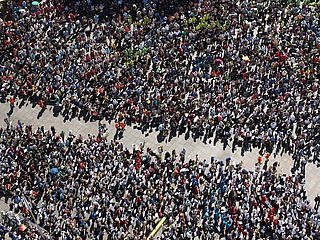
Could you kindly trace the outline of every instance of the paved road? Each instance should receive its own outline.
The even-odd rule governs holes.
[[[222,145],[219,141],[214,147],[212,143],[205,143],[198,138],[196,142],[191,138],[186,139],[185,134],[175,138],[168,142],[166,141],[159,143],[157,139],[158,135],[157,131],[143,133],[134,126],[132,127],[126,127],[121,140],[129,149],[134,144],[139,145],[140,142],[147,141],[146,145],[154,149],[161,145],[163,146],[165,151],[171,151],[175,148],[178,153],[184,148],[187,149],[186,156],[194,158],[197,153],[200,158],[210,160],[212,155],[217,159],[224,159],[229,156],[236,162],[243,162],[244,167],[249,170],[254,169],[254,165],[257,161],[258,153],[254,148],[252,152],[247,152],[242,157],[238,148],[233,154],[230,147],[227,147],[226,151],[222,151]],[[27,124],[31,124],[35,127],[43,125],[47,130],[51,125],[55,126],[57,131],[63,131],[67,132],[71,129],[75,135],[80,134],[86,137],[88,133],[96,134],[98,130],[98,122],[85,121],[82,119],[66,119],[60,114],[54,116],[51,105],[39,116],[40,109],[39,105],[34,107],[29,103],[22,106],[17,102],[10,119],[14,125],[19,120]],[[313,202],[314,197],[320,192],[320,169],[313,164],[307,164],[306,169],[306,188],[309,199]],[[293,163],[291,157],[287,155],[270,157],[270,163],[276,161],[280,162],[280,174],[290,174]],[[9,110],[9,103],[0,104],[0,119],[6,118]],[[105,123],[109,130],[109,138],[113,138],[116,131],[113,123],[101,122]],[[0,125],[5,126],[4,120],[0,120]],[[5,208],[4,204],[0,204],[1,209]]]

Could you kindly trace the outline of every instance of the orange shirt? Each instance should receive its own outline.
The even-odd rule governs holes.
[[[15,100],[12,96],[9,100],[10,104],[14,104]]]

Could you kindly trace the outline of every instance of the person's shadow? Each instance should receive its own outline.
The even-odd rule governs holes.
[[[77,115],[77,109],[72,109],[70,119],[70,121],[76,117]]]
[[[37,119],[40,119],[47,108],[46,106],[43,106],[37,116]]]
[[[182,126],[179,126],[178,133],[178,137],[186,132],[186,127]]]
[[[62,113],[62,117],[63,115],[64,117],[69,114],[69,109],[66,107],[64,107],[64,109]]]
[[[141,127],[141,133],[143,134],[148,131],[148,125],[147,124],[143,124]]]
[[[190,131],[189,128],[185,135],[185,140],[188,140],[190,137]]]
[[[81,118],[85,119],[87,114],[87,111],[83,108],[82,107],[78,115],[78,120],[82,119]]]
[[[242,158],[245,154],[245,149],[242,145],[241,152],[241,153]]]
[[[32,99],[31,101],[32,105],[32,108],[34,108],[38,105],[36,99]]]
[[[196,141],[198,137],[198,135],[196,131],[192,136],[194,142],[196,142]]]
[[[54,117],[58,117],[60,112],[61,108],[60,106],[54,106],[52,112],[53,110],[53,115]]]
[[[203,143],[206,144],[207,144],[208,134],[205,134],[203,138]]]
[[[118,139],[119,129],[117,128],[113,138],[114,142],[115,141]]]
[[[301,175],[305,178],[306,170],[306,164],[307,164],[304,160],[302,163],[301,161],[300,167],[300,171]]]
[[[123,138],[125,136],[123,136],[125,129],[120,129],[118,134],[118,138],[119,140]]]
[[[67,122],[65,121],[69,120],[69,115],[67,113],[64,117],[63,122]]]
[[[223,137],[222,141],[223,143],[223,150],[226,150],[227,146],[231,147],[230,146],[228,140],[228,138],[227,137]]]
[[[232,153],[234,153],[236,151],[237,147],[237,141],[234,139],[232,142]]]
[[[19,105],[18,108],[21,109],[25,104],[27,100],[25,99],[27,98],[22,98],[22,100]]]
[[[5,192],[2,190],[0,190],[0,198],[1,200],[4,196],[5,198]]]
[[[219,139],[218,134],[216,132],[214,139],[213,144],[215,147]]]
[[[177,131],[176,127],[172,127],[170,131],[168,142],[169,140],[169,142],[173,139],[171,138],[175,138],[177,135]]]
[[[291,169],[291,173],[293,174],[298,170],[300,166],[300,162],[298,158],[295,158],[294,161],[293,167]]]
[[[13,108],[10,108],[9,112],[7,114],[9,118],[13,113]]]
[[[265,170],[266,172],[268,165],[268,161],[265,161],[264,163],[263,170]]]
[[[87,112],[85,116],[83,118],[84,121],[87,122],[90,120],[90,114]],[[110,125],[110,122],[109,123]]]
[[[314,208],[317,213],[319,208],[320,202],[320,196],[317,196],[314,200],[315,201],[315,205]]]
[[[161,130],[157,136],[157,141],[160,143],[164,140],[163,131],[162,132]]]
[[[300,161],[297,156],[294,160],[294,162],[293,167],[297,169],[300,167]]]

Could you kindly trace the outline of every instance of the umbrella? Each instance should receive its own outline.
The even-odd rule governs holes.
[[[249,61],[249,57],[248,56],[244,56],[243,55],[242,60],[247,61]]]
[[[55,175],[58,173],[58,169],[56,168],[51,168],[50,170],[50,174]]]
[[[221,59],[215,59],[216,62],[218,62],[222,63],[224,61]]]
[[[34,1],[30,4],[32,4],[32,6],[38,6],[40,3],[38,1]]]

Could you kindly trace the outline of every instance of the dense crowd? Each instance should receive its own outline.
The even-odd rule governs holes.
[[[180,152],[167,152],[161,146],[156,149],[150,149],[147,143],[134,144],[128,148],[118,141],[108,141],[106,129],[100,128],[97,134],[85,137],[68,132],[56,132],[54,127],[47,129],[24,124],[19,122],[1,130],[1,167],[1,192],[10,206],[11,216],[20,216],[20,220],[1,221],[2,234],[8,233],[12,239],[40,239],[44,237],[52,239],[143,239],[147,237],[161,218],[167,217],[162,229],[160,239],[213,239],[218,236],[228,239],[308,239],[318,239],[320,235],[318,222],[319,215],[306,196],[303,177],[299,175],[283,175],[277,171],[278,163],[268,164],[268,156],[261,158],[252,172],[242,168],[242,164],[230,158],[219,160],[212,157],[207,159],[186,159],[188,149],[184,149]],[[25,218],[34,223],[30,226],[21,220]]]
[[[292,1],[170,1],[164,0],[146,1],[108,1],[104,4],[97,1],[65,1],[43,1],[39,6],[32,6],[24,1],[21,6],[9,5],[1,29],[1,63],[2,97],[8,98],[13,110],[16,97],[34,99],[44,111],[47,104],[54,104],[61,112],[84,116],[139,124],[143,128],[155,127],[163,131],[164,136],[191,131],[194,136],[204,135],[207,139],[216,130],[220,139],[229,139],[231,135],[245,143],[251,145],[261,144],[269,152],[282,146],[299,157],[303,156],[308,160],[319,161],[319,50],[320,46],[319,5],[310,1],[303,3]]]
[[[319,52],[320,46],[319,5],[310,1],[211,1],[125,0],[100,2],[95,0],[71,1],[48,0],[34,6],[28,1],[22,1],[20,5],[8,4],[5,16],[0,23],[0,74],[2,99],[8,101],[13,112],[17,98],[35,101],[43,111],[49,103],[61,112],[115,121],[121,126],[134,123],[144,128],[157,128],[164,136],[180,134],[186,131],[194,136],[209,138],[214,135],[226,144],[233,137],[233,149],[240,144],[244,151],[259,146],[261,155],[279,152],[281,148],[297,159],[319,161],[320,124],[319,105]],[[39,239],[43,238],[82,239],[142,239],[148,235],[163,216],[167,217],[160,239],[211,239],[216,234],[227,239],[319,239],[318,215],[306,197],[301,174],[281,176],[275,164],[268,167],[268,157],[257,162],[255,171],[249,172],[231,159],[186,159],[185,151],[168,153],[161,148],[151,149],[140,143],[129,148],[118,141],[107,140],[106,130],[102,127],[96,135],[81,136],[40,127],[36,129],[20,122],[11,126],[7,120],[7,127],[0,130],[1,191],[9,205],[12,214],[20,214],[38,224],[34,225],[6,216],[1,223],[0,234],[8,232],[12,239]]]

